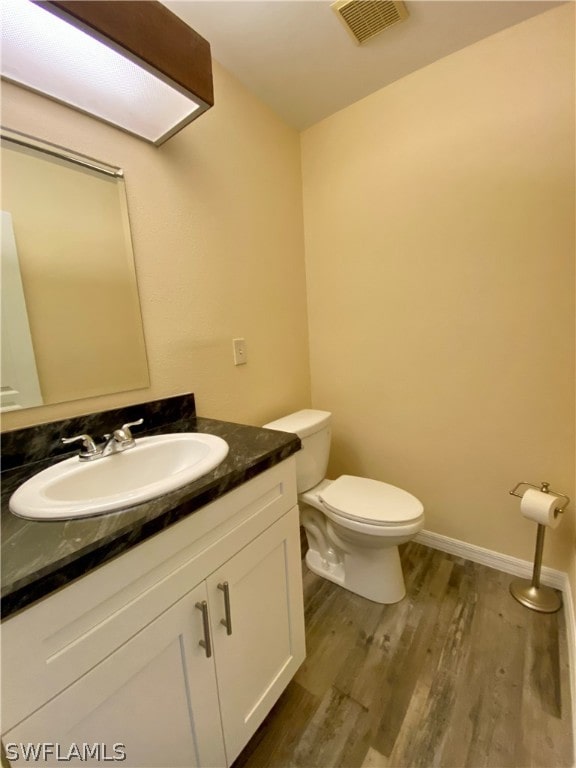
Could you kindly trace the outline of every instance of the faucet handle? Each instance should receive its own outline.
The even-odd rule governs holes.
[[[129,442],[134,440],[131,431],[130,427],[138,426],[144,423],[144,419],[140,418],[139,420],[132,422],[124,424],[120,429],[115,430],[113,434],[115,439],[119,442]]]
[[[95,442],[91,436],[87,434],[82,434],[80,435],[68,438],[61,438],[61,441],[64,445],[78,441],[82,441],[82,448],[79,455],[82,458],[93,456],[99,452]]]

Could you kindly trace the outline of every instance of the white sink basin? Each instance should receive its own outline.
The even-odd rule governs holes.
[[[193,481],[208,473],[224,460],[228,452],[228,445],[221,437],[200,433],[175,433],[137,439],[135,446],[123,452],[83,463],[75,456],[52,466],[34,476],[20,486],[11,497],[9,504],[11,511],[18,516],[39,520],[71,519],[96,515],[124,508],[153,499]]]

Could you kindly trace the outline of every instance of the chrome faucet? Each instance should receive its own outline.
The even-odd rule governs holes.
[[[101,458],[124,451],[135,446],[136,442],[131,432],[131,427],[143,424],[143,417],[138,420],[125,424],[111,434],[105,434],[101,443],[97,444],[89,434],[83,434],[69,438],[62,438],[61,443],[67,444],[82,440],[82,447],[78,455],[79,461],[90,461]]]

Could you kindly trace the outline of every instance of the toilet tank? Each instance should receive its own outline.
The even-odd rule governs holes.
[[[264,428],[294,433],[300,437],[302,444],[302,449],[296,454],[297,486],[298,494],[314,487],[325,478],[329,457],[331,434],[331,412],[309,409],[304,409],[264,425]]]

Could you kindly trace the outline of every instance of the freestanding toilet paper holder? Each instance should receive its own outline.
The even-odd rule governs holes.
[[[515,599],[527,607],[538,612],[551,613],[558,611],[562,605],[561,595],[558,591],[540,584],[540,578],[542,563],[542,558],[546,526],[539,523],[537,527],[537,534],[534,561],[532,580],[520,579],[514,579],[510,585],[510,592]],[[523,485],[537,489],[544,493],[552,493],[559,498],[565,499],[565,503],[555,511],[556,515],[562,513],[571,500],[567,495],[551,491],[547,482],[543,482],[538,486],[522,481],[515,486],[509,493],[514,496],[522,498],[524,494],[515,492]]]

